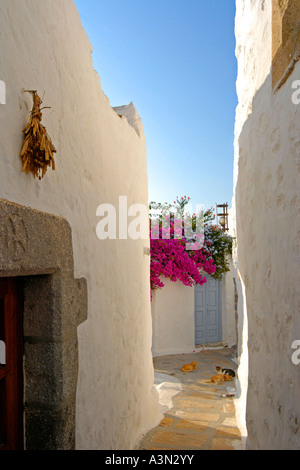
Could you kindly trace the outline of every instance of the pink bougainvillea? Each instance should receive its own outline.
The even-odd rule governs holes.
[[[172,230],[170,238],[166,238],[162,237],[163,228],[159,230],[160,237],[154,238],[152,230],[152,237],[150,231],[150,252],[151,256],[150,267],[150,273],[151,291],[164,286],[162,278],[169,278],[172,282],[180,281],[187,286],[198,284],[202,285],[206,282],[206,278],[200,272],[200,270],[210,274],[214,273],[216,269],[211,256],[203,247],[197,250],[187,250],[185,245],[189,242],[183,236],[181,239],[172,237]]]
[[[150,226],[150,271],[151,291],[164,286],[164,277],[174,281],[179,281],[188,287],[197,284],[203,285],[206,281],[205,272],[216,279],[221,279],[224,273],[230,269],[227,258],[232,252],[232,238],[222,231],[221,227],[211,224],[216,219],[212,209],[204,211],[200,209],[197,213],[187,210],[190,203],[190,197],[184,196],[174,200],[174,204],[150,202],[149,206]],[[191,249],[191,242],[194,249]]]

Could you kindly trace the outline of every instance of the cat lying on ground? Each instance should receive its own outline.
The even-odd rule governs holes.
[[[215,368],[218,374],[223,374],[228,375],[234,377],[235,377],[235,373],[234,370],[220,367],[221,366],[216,366]]]
[[[181,371],[184,372],[189,372],[195,369],[196,369],[197,365],[197,363],[198,362],[194,361],[190,364],[186,364],[181,367]]]
[[[224,382],[225,381],[230,381],[232,380],[232,376],[225,374],[218,374],[210,378],[209,380],[205,380],[204,383],[211,383],[220,384]]]

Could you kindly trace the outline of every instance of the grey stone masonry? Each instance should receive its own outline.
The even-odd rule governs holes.
[[[22,276],[23,282],[23,323],[24,345],[24,400],[25,446],[26,450],[67,449],[75,449],[75,411],[78,368],[77,326],[87,319],[87,287],[85,279],[75,279],[73,272],[73,258],[71,228],[67,221],[59,217],[6,201],[0,199],[0,277]]]

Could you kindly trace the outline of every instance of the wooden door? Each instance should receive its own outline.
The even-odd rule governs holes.
[[[207,281],[203,286],[197,285],[195,287],[195,344],[209,343],[221,341],[222,334],[221,329],[221,282],[209,276],[206,276]]]
[[[23,366],[22,362],[23,352],[22,339],[23,335],[22,328],[22,292],[20,279],[16,278],[0,278],[0,341],[5,344],[5,364],[0,364],[0,450],[23,450]],[[2,360],[3,363],[3,354],[1,354]]]

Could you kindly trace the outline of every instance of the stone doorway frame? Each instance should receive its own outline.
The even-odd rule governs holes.
[[[23,304],[24,378],[24,420],[25,434],[24,438],[26,450],[75,449],[75,422],[76,394],[78,371],[78,351],[77,328],[87,317],[87,285],[85,279],[75,279],[73,257],[71,228],[68,222],[60,217],[0,199],[0,277],[11,277],[20,276],[23,280]]]

